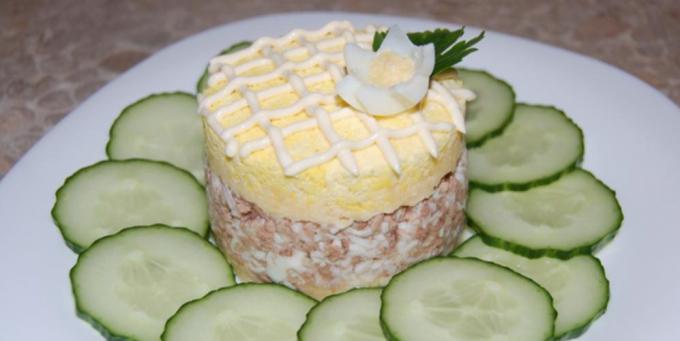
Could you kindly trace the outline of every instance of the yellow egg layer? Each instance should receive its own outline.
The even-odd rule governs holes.
[[[228,157],[225,153],[226,143],[210,126],[204,116],[204,126],[206,138],[206,153],[208,166],[233,191],[247,200],[254,203],[269,215],[338,226],[345,226],[354,221],[366,220],[379,213],[389,213],[401,206],[415,204],[430,195],[443,176],[453,171],[464,146],[463,136],[454,129],[447,132],[433,132],[440,156],[433,158],[417,134],[404,138],[396,138],[389,140],[397,153],[402,172],[398,175],[389,165],[382,151],[375,144],[352,152],[358,166],[359,174],[354,176],[335,158],[317,166],[309,168],[294,176],[286,176],[273,148],[269,146],[244,157]],[[327,150],[330,144],[317,126],[285,137],[284,143],[293,159],[297,161]],[[413,125],[410,114],[421,109],[427,121],[434,122],[452,122],[451,115],[438,101],[426,99],[418,108],[390,117],[376,117],[379,126],[395,129],[404,128]],[[332,121],[333,128],[343,139],[360,140],[370,136],[370,132],[355,115]],[[274,109],[290,106],[300,97],[292,91],[268,99],[260,103],[261,109]],[[221,117],[220,123],[223,128],[234,126],[252,115],[248,107]],[[266,130],[257,125],[235,136],[240,144],[265,136]],[[294,115],[271,121],[274,126],[285,127],[295,122],[312,118],[307,112],[302,111]],[[335,84],[332,79],[307,86],[309,92],[334,93]],[[284,83],[286,79],[281,78],[248,86],[251,91],[259,91]],[[220,98],[220,102],[208,109],[214,111],[219,106],[241,99],[240,93],[236,91]],[[337,96],[335,103],[321,105],[326,111],[332,112],[349,106]],[[321,67],[316,66],[303,70],[294,70],[296,74],[303,76],[316,74],[324,71]],[[258,75],[273,71],[274,64],[249,71],[247,75]],[[228,84],[228,80],[205,90],[204,95],[214,94]],[[444,86],[452,84],[448,80]],[[465,103],[459,103],[463,109]]]

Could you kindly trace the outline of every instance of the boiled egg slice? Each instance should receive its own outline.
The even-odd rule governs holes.
[[[434,67],[435,57],[433,44],[415,46],[398,26],[393,26],[389,30],[380,48],[375,52],[360,47],[353,43],[347,44],[344,49],[344,56],[348,73],[336,86],[339,96],[354,108],[365,113],[378,116],[391,116],[407,110],[418,104],[425,96],[428,90],[430,77]]]

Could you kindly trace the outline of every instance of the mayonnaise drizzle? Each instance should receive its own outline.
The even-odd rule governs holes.
[[[280,38],[263,37],[257,40],[249,48],[212,59],[209,65],[209,87],[227,81],[226,85],[215,93],[207,96],[199,96],[200,104],[199,111],[207,117],[208,124],[226,143],[225,154],[230,157],[245,157],[254,152],[272,146],[285,175],[293,176],[307,169],[324,163],[337,157],[344,168],[354,175],[359,175],[358,165],[352,152],[376,144],[393,170],[400,174],[401,168],[396,151],[390,142],[390,138],[404,138],[418,134],[431,156],[439,157],[438,147],[431,132],[447,132],[455,129],[465,133],[463,110],[456,99],[469,100],[475,97],[471,91],[462,88],[451,90],[434,80],[426,98],[441,103],[451,114],[452,123],[440,122],[428,122],[420,111],[410,114],[412,125],[402,129],[392,129],[381,127],[373,116],[358,112],[348,107],[330,112],[323,109],[321,105],[338,103],[337,94],[314,92],[307,89],[311,85],[331,80],[337,84],[346,74],[342,49],[334,54],[324,50],[354,42],[365,48],[370,46],[376,27],[370,26],[358,33],[348,21],[333,21],[315,32],[297,29]],[[322,132],[330,146],[327,150],[300,160],[293,160],[284,143],[285,136],[316,127]],[[369,136],[361,140],[345,140],[335,130],[331,122],[356,116],[370,132]],[[276,109],[262,109],[260,103],[264,100],[290,92],[296,93],[300,99],[288,106]],[[221,118],[248,107],[252,115],[240,123],[224,128],[220,122]],[[236,136],[257,125],[262,128],[267,135],[239,145]],[[304,111],[311,117],[283,127],[273,126],[270,120],[295,115]],[[285,83],[258,91],[250,90],[249,85],[270,81],[283,77]],[[254,68],[273,65],[275,70],[255,76],[241,76]],[[325,72],[302,77],[295,70],[302,70],[319,65]],[[243,97],[229,104],[217,105],[221,100],[236,91]],[[281,52],[275,50],[294,42],[300,45]],[[238,65],[239,60],[255,55],[262,56]],[[306,54],[311,57],[295,63],[290,60]]]

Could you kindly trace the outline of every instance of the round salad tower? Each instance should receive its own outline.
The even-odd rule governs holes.
[[[396,27],[384,30],[370,26],[357,30],[348,22],[332,22],[317,31],[295,30],[279,38],[261,38],[244,48],[210,60],[206,85],[199,98],[206,138],[206,179],[213,235],[240,279],[246,281],[283,283],[318,298],[352,288],[383,285],[395,274],[418,261],[452,251],[462,229],[467,188],[464,115],[466,102],[474,97],[473,93],[463,88],[453,72],[438,72],[434,77],[436,50],[433,44],[417,45]]]

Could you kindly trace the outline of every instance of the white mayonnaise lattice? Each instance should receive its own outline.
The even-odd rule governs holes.
[[[410,113],[411,126],[399,129],[381,128],[376,118],[348,107],[329,112],[322,108],[323,105],[336,103],[340,100],[337,92],[325,93],[308,90],[311,85],[332,80],[336,85],[346,76],[345,63],[342,48],[337,52],[326,52],[334,47],[343,47],[348,43],[355,43],[364,48],[371,45],[376,28],[370,25],[361,31],[356,31],[350,22],[343,21],[333,21],[319,30],[311,31],[297,29],[279,38],[264,37],[257,40],[249,47],[234,53],[216,57],[210,61],[208,85],[214,88],[218,83],[227,82],[224,86],[213,93],[199,96],[199,111],[207,117],[208,125],[226,142],[225,154],[229,157],[246,157],[252,153],[272,146],[278,161],[287,176],[293,176],[307,169],[337,158],[346,170],[355,175],[360,172],[352,151],[363,149],[376,144],[395,173],[400,173],[400,165],[396,151],[390,142],[390,138],[404,138],[418,134],[432,157],[438,157],[438,149],[432,132],[447,132],[453,129],[464,132],[464,119],[462,109],[456,99],[469,100],[475,97],[472,92],[463,88],[449,89],[433,80],[425,97],[440,103],[451,114],[452,122],[428,122],[421,111]],[[284,142],[285,137],[300,131],[317,128],[321,131],[328,142],[330,148],[305,158],[294,160]],[[334,128],[333,122],[352,116],[357,117],[371,134],[361,140],[348,140],[341,137]],[[277,109],[263,109],[260,104],[265,100],[291,92],[296,93],[299,98],[291,104]],[[230,126],[222,127],[221,118],[239,111],[247,107],[251,113],[247,119]],[[235,137],[257,125],[266,132],[265,136],[240,143]],[[272,124],[272,120],[293,116],[305,111],[309,118],[281,127]],[[252,90],[253,85],[266,83],[283,77],[284,83],[260,90]],[[267,65],[275,67],[269,72],[252,76],[243,75],[254,69]],[[323,72],[303,76],[294,71],[317,66],[322,68]],[[224,98],[236,93],[240,95],[239,99],[224,104]],[[291,60],[305,54],[310,57],[300,61]],[[238,62],[253,56],[243,63]]]

